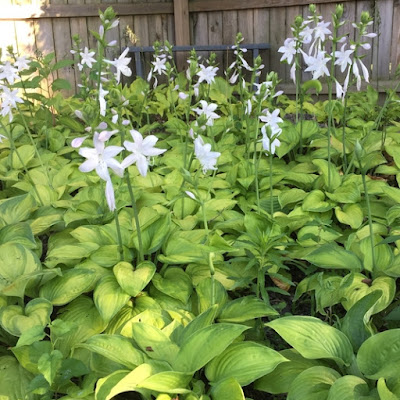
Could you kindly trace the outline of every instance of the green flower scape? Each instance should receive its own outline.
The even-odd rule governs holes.
[[[400,400],[400,310],[397,280],[400,274],[400,105],[396,86],[383,97],[369,84],[369,70],[364,59],[375,35],[367,11],[342,36],[343,7],[338,5],[330,21],[323,21],[312,4],[309,18],[296,17],[291,34],[275,55],[288,65],[297,93],[291,98],[280,91],[277,73],[265,71],[260,56],[251,61],[238,34],[229,67],[222,74],[214,54],[204,61],[192,50],[185,72],[177,72],[170,43],[156,43],[148,77],[125,83],[132,73],[127,49],[115,60],[108,60],[107,32],[117,27],[119,21],[111,7],[101,14],[96,49],[82,48],[79,37],[74,37],[73,60],[55,61],[54,53],[29,59],[9,49],[0,59],[0,186],[0,400],[103,400],[116,399],[169,400],[258,400],[265,399],[314,400]],[[62,96],[70,87],[67,81],[55,78],[59,69],[73,65],[82,75],[76,96]],[[325,84],[328,96],[319,95]]]

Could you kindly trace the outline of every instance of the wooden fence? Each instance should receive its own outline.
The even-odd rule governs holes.
[[[117,40],[117,48],[109,50],[108,58],[118,57],[122,48],[133,45],[125,31],[128,25],[140,41],[136,45],[143,46],[150,45],[156,40],[167,40],[176,45],[203,44],[233,44],[237,32],[242,32],[246,43],[271,43],[271,49],[262,55],[268,70],[277,71],[283,82],[289,82],[288,66],[280,63],[280,55],[277,51],[286,37],[291,36],[290,26],[297,15],[308,16],[308,4],[302,0],[114,0],[0,0],[1,5],[0,18],[0,47],[4,48],[11,44],[20,53],[31,54],[37,51],[44,53],[55,52],[57,60],[74,57],[70,52],[72,45],[71,35],[79,34],[82,40],[82,46],[95,47],[95,41],[89,30],[97,31],[99,26],[98,10],[112,5],[120,17],[120,26],[109,35],[109,40]],[[372,68],[372,78],[387,81],[393,78],[395,69],[400,62],[400,0],[352,1],[344,0],[345,17],[349,22],[342,28],[342,32],[350,32],[350,38],[354,38],[354,30],[351,26],[351,21],[359,21],[362,10],[368,10],[376,19],[372,30],[380,35],[372,41],[372,51],[368,51],[364,62]],[[330,0],[316,0],[317,8],[326,20],[330,20],[330,14],[335,10],[335,3]],[[75,85],[79,80],[79,72],[72,67],[59,71],[59,76],[69,79]],[[218,53],[218,62],[227,63],[226,55]]]

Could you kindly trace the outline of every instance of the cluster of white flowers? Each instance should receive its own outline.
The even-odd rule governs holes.
[[[268,109],[264,109],[261,116],[259,118],[264,124],[261,129],[262,133],[262,141],[263,149],[271,155],[275,153],[276,148],[280,146],[281,143],[278,138],[282,131],[282,130],[278,124],[284,122],[279,116],[280,110],[276,109],[271,113]]]
[[[24,56],[16,57],[14,62],[8,61],[0,65],[0,80],[4,83],[0,83],[0,87],[1,115],[4,117],[8,115],[10,123],[13,119],[12,110],[17,108],[17,103],[23,103],[23,100],[19,96],[19,90],[10,88],[9,85],[13,85],[17,79],[19,81],[19,72],[20,72],[28,68],[31,61]]]
[[[314,80],[318,79],[325,76],[331,76],[327,64],[334,59],[334,65],[340,66],[340,70],[343,74],[347,70],[345,81],[342,86],[335,78],[337,97],[343,98],[348,89],[350,74],[352,73],[356,80],[357,89],[360,90],[362,77],[367,82],[369,82],[369,73],[361,58],[356,54],[356,44],[352,43],[350,49],[346,50],[346,45],[347,36],[340,37],[337,42],[342,45],[340,49],[332,53],[326,51],[328,39],[332,40],[332,33],[329,28],[330,22],[323,21],[321,16],[313,16],[303,21],[301,29],[299,33],[296,37],[288,38],[284,41],[284,45],[279,48],[278,52],[282,53],[281,62],[285,61],[291,66],[290,73],[291,79],[296,83],[296,67],[295,58],[297,54],[301,54],[306,65],[305,72],[311,72]],[[353,24],[353,27],[360,30],[361,38],[372,38],[377,35],[374,33],[367,33],[365,28],[372,24],[372,20],[367,23]],[[359,46],[367,50],[371,47],[369,43],[360,41]],[[304,43],[310,45],[307,53],[302,49]],[[312,23],[316,26],[311,27]]]
[[[124,141],[124,147],[120,146],[105,146],[105,144],[118,130],[109,131],[105,130],[101,132],[94,131],[93,140],[93,148],[86,147],[80,148],[79,154],[87,159],[79,167],[80,172],[90,172],[95,170],[99,177],[106,182],[106,186],[105,193],[109,209],[113,212],[116,208],[114,190],[108,168],[112,169],[117,176],[122,177],[126,168],[135,163],[141,176],[146,176],[149,167],[150,157],[156,156],[165,152],[167,150],[155,148],[158,139],[155,135],[150,135],[145,138],[136,130],[130,130],[133,141]],[[121,163],[114,158],[121,153],[125,149],[131,153]],[[76,139],[70,144],[74,147],[80,147],[87,136]]]

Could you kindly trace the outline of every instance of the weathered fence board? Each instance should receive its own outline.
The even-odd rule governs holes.
[[[146,0],[1,0],[5,5],[0,16],[0,29],[9,34],[0,36],[0,45],[3,49],[10,44],[21,53],[32,54],[36,50],[45,54],[54,51],[57,59],[74,57],[69,52],[72,47],[71,35],[78,34],[82,38],[81,48],[87,46],[96,51],[96,42],[89,31],[98,31],[100,23],[98,16],[98,8],[103,10],[111,4],[120,16],[120,26],[109,34],[107,39],[116,41],[116,46],[107,50],[107,57],[114,60],[127,45],[149,46],[156,40],[162,41],[167,40],[172,44],[234,44],[237,32],[241,31],[244,37],[244,43],[271,43],[271,50],[261,53],[267,71],[272,70],[277,71],[282,82],[290,82],[289,67],[280,63],[281,54],[276,52],[287,37],[292,35],[290,27],[297,15],[309,16],[308,3],[297,0]],[[366,66],[372,69],[372,79],[387,80],[394,77],[395,70],[400,61],[400,0],[382,0],[375,2],[376,10],[372,9],[373,4],[368,0],[344,0],[344,16],[349,21],[340,29],[339,34],[348,34],[350,39],[354,40],[355,30],[351,27],[351,22],[360,20],[361,12],[367,10],[377,18],[372,28],[380,33],[376,40],[366,39],[372,46],[371,51],[363,51]],[[317,0],[317,9],[327,21],[335,9],[335,3],[331,0]],[[68,68],[58,72],[57,76],[69,79],[74,87],[81,80],[78,69]],[[233,60],[233,53],[223,52],[216,56],[222,70]],[[138,40],[133,44],[126,32],[128,26]],[[246,54],[246,61],[251,61],[252,54]],[[150,63],[151,57],[146,54],[146,64]],[[303,73],[303,78],[309,78],[311,74]],[[208,53],[199,54],[208,57]]]

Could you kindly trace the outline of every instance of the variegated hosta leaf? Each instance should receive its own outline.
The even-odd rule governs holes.
[[[328,325],[317,318],[306,316],[290,316],[277,319],[266,324],[277,332],[282,338],[299,352],[303,357],[311,359],[318,359],[325,358],[332,359],[341,365],[350,365],[353,355],[353,351],[352,346],[347,336],[337,329]]]

